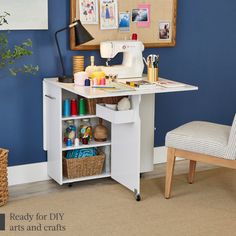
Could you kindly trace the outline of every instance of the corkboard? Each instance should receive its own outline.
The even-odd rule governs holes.
[[[74,32],[73,28],[70,31],[70,46],[71,50],[92,50],[99,49],[99,45],[101,41],[114,40],[123,40],[131,38],[132,33],[137,33],[138,39],[143,42],[146,48],[151,47],[171,47],[175,46],[176,40],[176,26],[177,4],[177,0],[118,0],[118,13],[127,11],[132,12],[132,9],[137,9],[138,4],[145,4],[149,3],[151,7],[150,12],[150,25],[148,28],[142,27],[138,27],[137,23],[130,21],[130,32],[122,32],[118,29],[106,30],[100,30],[100,24],[92,25],[83,25],[90,33],[95,39],[83,45],[77,46],[75,45]],[[74,19],[79,19],[79,0],[70,0],[70,22],[74,22]],[[159,39],[159,24],[162,22],[170,22],[169,39]],[[98,6],[100,1],[98,0]],[[100,18],[100,11],[99,13],[98,13]]]

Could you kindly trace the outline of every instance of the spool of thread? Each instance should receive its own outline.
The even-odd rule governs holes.
[[[85,99],[81,98],[80,97],[79,104],[79,114],[81,115],[85,115],[86,111],[85,110]]]
[[[87,78],[85,81],[85,86],[90,86],[90,79]]]
[[[98,80],[99,79],[95,78],[93,80],[93,85],[96,85],[94,86],[98,85]]]
[[[132,35],[132,40],[137,40],[137,35],[138,34],[134,33]]]
[[[71,102],[71,115],[74,116],[78,115],[77,103],[76,99],[72,99]]]
[[[106,85],[106,81],[105,78],[101,78],[100,81],[100,85]]]
[[[70,116],[71,112],[70,114],[70,100],[69,99],[65,99],[63,103],[63,116],[67,117]]]

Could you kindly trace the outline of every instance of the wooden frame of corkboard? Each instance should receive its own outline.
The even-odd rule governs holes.
[[[130,32],[126,33],[119,31],[119,29],[105,30],[100,30],[100,24],[92,25],[83,25],[90,33],[95,39],[83,45],[77,46],[75,44],[74,30],[70,28],[70,46],[71,50],[95,50],[99,49],[99,45],[101,41],[114,40],[119,40],[130,39],[132,33],[137,33],[138,39],[144,43],[145,48],[166,47],[174,47],[176,44],[176,28],[177,6],[177,0],[118,0],[118,13],[127,11],[132,12],[132,9],[137,9],[138,4],[145,4],[149,3],[151,7],[150,14],[150,20],[151,18],[150,26],[146,28],[144,27],[137,27],[137,23],[130,21]],[[70,23],[72,23],[75,19],[79,19],[79,0],[70,0]],[[169,39],[160,39],[159,34],[159,24],[162,22],[169,22],[170,24]],[[100,16],[100,12],[98,12],[99,18]],[[98,0],[98,6],[100,1]]]

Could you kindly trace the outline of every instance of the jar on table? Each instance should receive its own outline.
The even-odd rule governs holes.
[[[92,127],[90,121],[90,119],[82,119],[82,122],[79,128],[79,136],[78,134],[81,143],[84,144],[89,144],[89,143],[92,139]]]
[[[64,142],[66,145],[67,146],[72,146],[74,143],[74,141],[76,137],[76,127],[74,123],[74,120],[67,120],[66,122],[65,120],[66,126],[66,128],[64,134]]]

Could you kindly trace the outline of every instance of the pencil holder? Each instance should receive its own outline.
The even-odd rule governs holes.
[[[148,68],[148,81],[152,83],[158,81],[158,68]]]

